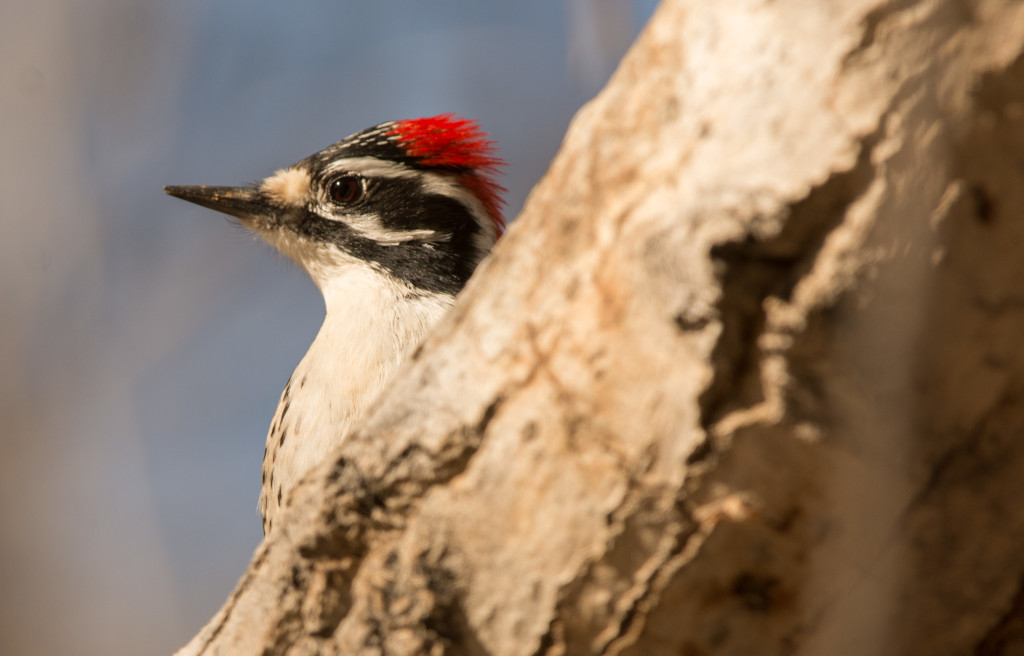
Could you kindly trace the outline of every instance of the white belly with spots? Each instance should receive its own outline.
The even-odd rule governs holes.
[[[288,495],[302,476],[326,458],[345,438],[386,386],[391,376],[404,359],[423,339],[428,331],[453,303],[453,297],[411,291],[409,287],[381,274],[356,271],[353,275],[335,280],[331,288],[322,289],[327,305],[327,315],[318,335],[292,375],[283,393],[268,434],[263,466],[263,481],[260,504],[265,534],[271,530],[276,513],[288,503]]]

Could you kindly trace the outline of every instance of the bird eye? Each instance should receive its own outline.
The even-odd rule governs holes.
[[[341,204],[348,204],[356,201],[363,195],[363,184],[361,178],[354,176],[344,176],[335,179],[329,184],[328,193],[332,201]]]

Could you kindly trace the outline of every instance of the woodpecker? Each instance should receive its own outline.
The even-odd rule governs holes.
[[[496,146],[474,121],[448,115],[382,123],[348,137],[248,187],[166,186],[165,193],[232,216],[305,270],[322,293],[327,313],[319,332],[284,387],[267,436],[259,506],[265,535],[272,530],[276,516],[288,503],[288,494],[300,478],[344,440],[373,401],[379,396],[400,363],[421,342],[430,328],[446,313],[472,273],[504,231],[502,188],[496,178],[504,162],[496,156]]]

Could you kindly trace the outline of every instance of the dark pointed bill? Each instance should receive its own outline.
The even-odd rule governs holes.
[[[164,190],[167,194],[199,205],[207,208],[240,218],[265,215],[271,211],[266,199],[257,189],[250,187],[200,186],[165,186]]]

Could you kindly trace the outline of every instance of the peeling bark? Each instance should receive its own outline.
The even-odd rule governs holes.
[[[605,90],[579,113],[547,175],[448,319],[413,359],[361,430],[298,487],[280,528],[260,548],[231,598],[181,654],[1007,654],[1024,652],[1024,439],[1024,6],[1019,2],[892,1],[771,2],[666,0]]]

